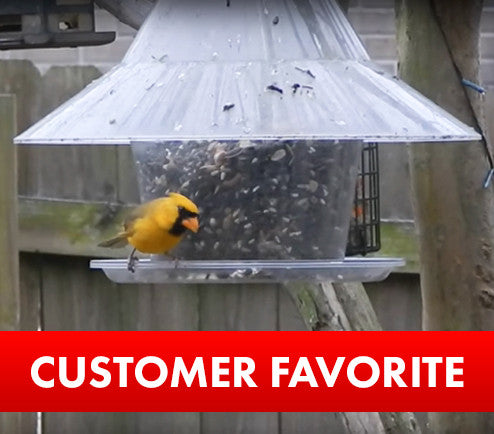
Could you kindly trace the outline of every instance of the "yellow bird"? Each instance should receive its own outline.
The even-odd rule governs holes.
[[[199,212],[197,207],[189,198],[177,193],[170,193],[165,197],[159,198],[143,204],[134,209],[124,221],[124,230],[114,237],[99,244],[100,247],[119,248],[129,244],[134,247],[128,261],[128,270],[134,272],[135,255],[136,250],[144,253],[157,254],[166,254],[178,244],[187,230],[197,232],[199,228],[199,222],[198,218]]]

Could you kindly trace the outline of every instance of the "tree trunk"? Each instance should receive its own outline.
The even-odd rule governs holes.
[[[486,142],[473,143],[423,144],[413,145],[409,147],[411,177],[416,226],[418,230],[421,262],[421,282],[423,305],[423,330],[488,330],[494,328],[494,262],[493,253],[494,225],[494,205],[493,186],[483,189],[484,178],[490,166]],[[464,122],[477,128],[484,126],[480,93],[462,86],[462,78],[479,83],[479,29],[482,6],[482,0],[396,0],[399,71],[404,80]],[[448,432],[492,432],[494,428],[494,417],[489,414],[458,414],[436,413],[430,415],[431,430],[435,433]]]
[[[321,284],[299,283],[287,283],[285,287],[292,297],[308,329],[312,331],[337,331],[382,330],[365,289],[361,283],[325,283]],[[346,412],[339,415],[347,432],[352,434],[363,433],[397,433],[419,434],[421,431],[414,414],[407,412],[370,412],[366,413],[358,412]]]

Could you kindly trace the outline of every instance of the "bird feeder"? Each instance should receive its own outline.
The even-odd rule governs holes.
[[[401,259],[345,258],[348,240],[360,235],[349,223],[359,218],[359,204],[354,202],[356,188],[369,188],[366,176],[357,176],[363,147],[372,147],[375,142],[438,142],[480,139],[478,134],[393,76],[388,75],[373,65],[351,25],[333,0],[303,0],[242,1],[159,0],[121,63],[59,108],[15,139],[18,144],[96,145],[113,144],[132,146],[143,202],[176,191],[190,197],[201,210],[201,232],[184,240],[173,254],[185,259],[177,264],[159,257],[139,261],[135,274],[128,272],[125,260],[91,261],[92,268],[102,268],[113,281],[124,282],[206,282],[310,280],[367,281],[384,279],[393,268],[404,263]],[[371,209],[370,221],[375,223],[379,215]]]

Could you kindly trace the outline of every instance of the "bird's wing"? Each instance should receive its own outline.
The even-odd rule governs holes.
[[[130,211],[128,215],[125,217],[123,225],[126,234],[130,236],[133,232],[134,222],[135,224],[136,220],[146,215],[149,208],[150,203],[146,203],[138,206]]]
[[[139,219],[148,216],[150,217],[155,215],[156,212],[168,214],[169,212],[168,208],[169,202],[168,198],[159,198],[143,204],[142,204],[131,210],[124,220],[124,230],[129,236],[132,235],[135,222]]]

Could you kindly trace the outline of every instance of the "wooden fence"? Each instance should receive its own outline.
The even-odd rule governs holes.
[[[24,330],[184,330],[304,330],[305,326],[290,296],[279,285],[118,285],[111,282],[100,272],[88,270],[89,258],[106,256],[109,252],[94,246],[114,229],[118,216],[125,204],[138,202],[137,182],[129,148],[105,147],[20,147],[18,151],[19,232],[17,240],[20,250],[20,328]],[[42,419],[44,432],[141,433],[250,433],[345,432],[341,419],[329,413],[48,413]],[[99,71],[90,67],[53,67],[44,76],[28,61],[2,61],[0,65],[0,92],[14,93],[17,98],[17,120],[20,132],[99,76]],[[368,293],[385,329],[420,329],[420,295],[418,290],[417,259],[412,225],[405,223],[389,223],[383,226],[384,254],[408,257],[407,273],[395,274],[385,282],[368,285]],[[10,420],[21,424],[21,432],[35,432],[37,421],[35,414],[24,414],[21,419],[12,414]],[[1,417],[0,422],[6,428],[6,417]]]

